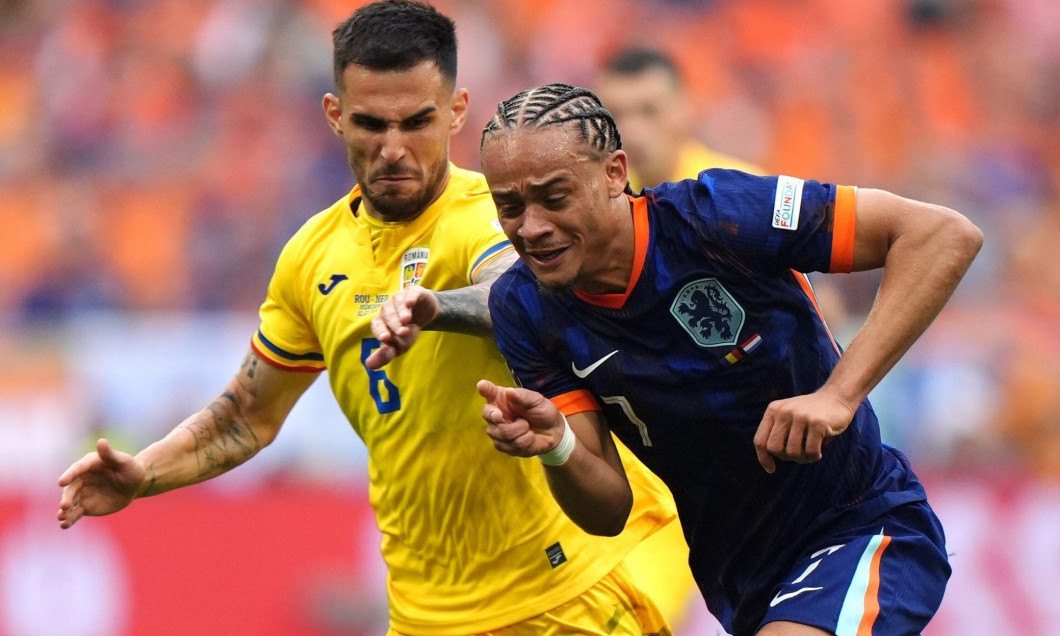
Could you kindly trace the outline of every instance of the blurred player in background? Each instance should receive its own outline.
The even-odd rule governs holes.
[[[596,80],[595,90],[605,108],[609,110],[622,133],[623,148],[629,156],[629,180],[634,192],[663,182],[695,177],[702,170],[713,167],[728,168],[759,174],[760,170],[751,164],[711,149],[695,138],[693,131],[695,120],[693,107],[689,102],[683,79],[672,59],[660,51],[646,48],[624,49],[609,59]]]
[[[518,456],[547,456],[549,485],[565,511],[591,533],[621,527],[632,500],[610,430],[667,483],[675,497],[690,549],[689,563],[710,610],[734,636],[918,635],[937,610],[950,574],[942,528],[905,456],[881,442],[879,424],[866,396],[929,325],[955,289],[983,242],[980,230],[954,211],[875,190],[719,169],[706,170],[696,179],[664,183],[637,196],[630,194],[619,129],[591,90],[556,83],[522,92],[501,104],[482,137],[482,164],[505,232],[522,258],[490,288],[495,338],[523,389],[499,387],[487,379],[480,382],[488,433],[499,450]],[[843,355],[823,323],[801,271],[845,272],[884,267],[876,305]]]
[[[504,386],[513,381],[491,339],[486,301],[489,285],[517,258],[502,233],[483,177],[448,163],[449,139],[465,124],[468,91],[456,87],[457,47],[453,22],[427,5],[400,0],[372,3],[360,9],[334,31],[335,94],[325,95],[323,106],[328,124],[345,145],[358,185],[334,205],[311,218],[284,247],[260,312],[261,322],[241,369],[217,399],[135,456],[115,451],[105,440],[61,476],[60,526],[67,529],[82,517],[116,513],[134,500],[213,478],[246,461],[274,439],[296,401],[326,367],[338,402],[369,451],[370,499],[383,535],[382,552],[387,565],[391,634],[439,635],[568,633],[642,635],[670,633],[665,620],[624,569],[623,559],[638,541],[671,520],[675,513],[660,482],[639,464],[628,464],[628,476],[637,486],[638,506],[621,535],[607,539],[588,535],[570,521],[552,499],[539,463],[497,454],[483,433],[475,381],[483,375]],[[422,325],[458,333],[404,331],[384,344],[374,337],[369,323],[403,289],[401,296],[429,299],[416,306]],[[418,345],[380,370],[418,336]]]
[[[689,101],[682,76],[672,58],[660,50],[648,48],[630,48],[621,50],[608,59],[596,80],[596,91],[604,107],[610,111],[622,135],[623,148],[628,154],[630,183],[635,192],[664,182],[696,177],[700,171],[713,167],[735,169],[762,175],[762,170],[748,163],[709,148],[694,136],[694,109]],[[633,570],[644,573],[638,581],[643,589],[656,600],[673,625],[683,625],[687,610],[695,604],[696,586],[687,564],[688,550],[680,523],[673,523],[648,539],[645,546],[633,553],[627,563]]]

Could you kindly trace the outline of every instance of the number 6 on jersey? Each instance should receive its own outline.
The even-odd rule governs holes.
[[[373,351],[381,347],[381,342],[374,338],[365,338],[362,343],[360,360],[367,373],[369,382],[369,391],[380,414],[385,414],[395,412],[401,409],[400,391],[388,378],[385,371],[381,369],[374,370],[367,367],[366,361]],[[385,390],[386,397],[384,399],[380,386]]]

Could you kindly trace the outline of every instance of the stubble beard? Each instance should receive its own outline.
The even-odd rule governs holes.
[[[362,194],[378,216],[388,222],[397,222],[409,220],[416,217],[426,208],[433,196],[433,190],[426,187],[414,194],[405,196],[397,195],[376,195],[368,189],[362,189]]]
[[[572,282],[570,283],[545,284],[539,279],[537,279],[537,288],[541,295],[546,296],[556,296],[573,291],[575,287]]]
[[[398,222],[411,220],[419,216],[439,193],[438,190],[446,177],[446,163],[437,173],[429,176],[429,181],[425,181],[421,189],[409,195],[395,195],[379,194],[372,191],[371,187],[362,186],[362,195],[379,217],[388,222]]]
[[[565,293],[572,292],[579,287],[579,282],[582,273],[580,269],[568,278],[560,281],[547,283],[543,281],[535,275],[538,290],[545,296],[553,296]]]

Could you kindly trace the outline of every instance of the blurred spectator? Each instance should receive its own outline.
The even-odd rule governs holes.
[[[672,60],[661,51],[644,48],[621,50],[605,64],[603,72],[596,78],[595,89],[605,107],[611,112],[622,133],[623,149],[629,154],[631,187],[636,191],[668,181],[694,177],[702,170],[712,167],[730,168],[755,173],[763,172],[748,163],[710,149],[694,137],[694,110],[686,95],[683,77]]]
[[[1035,474],[1053,481],[1060,481],[1060,263],[1055,252],[1060,245],[1060,199],[1054,196],[1047,211],[1016,241],[1006,273],[1009,289],[1005,295],[1003,333],[996,335],[1006,345],[997,379],[1002,400],[995,411],[996,423],[1001,434]]]

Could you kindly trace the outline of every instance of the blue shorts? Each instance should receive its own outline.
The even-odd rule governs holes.
[[[898,506],[870,524],[859,528],[843,527],[823,537],[796,562],[785,582],[774,588],[759,627],[773,621],[791,621],[815,626],[840,636],[906,636],[920,634],[939,607],[951,570],[945,550],[945,541],[940,522],[926,502],[918,501]]]

